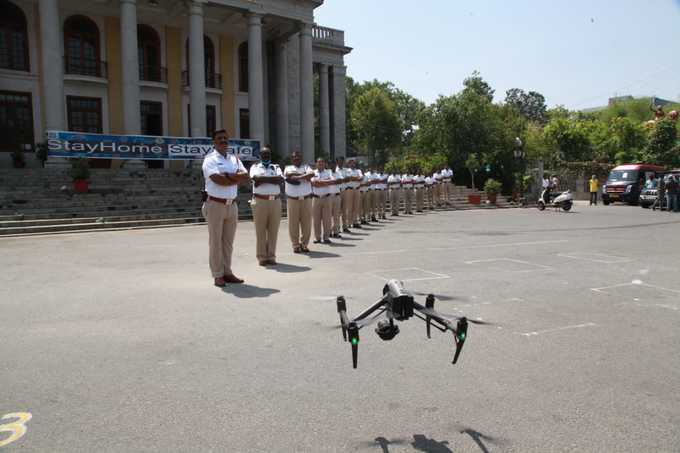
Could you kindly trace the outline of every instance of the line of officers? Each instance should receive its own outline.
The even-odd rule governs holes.
[[[386,218],[387,198],[390,197],[392,215],[398,216],[402,203],[405,214],[412,214],[414,209],[422,213],[426,199],[431,208],[450,204],[453,173],[450,168],[443,168],[430,176],[385,174],[375,168],[365,172],[357,168],[355,160],[349,160],[347,168],[342,158],[338,158],[334,169],[327,168],[325,159],[318,159],[314,168],[303,164],[299,152],[294,152],[291,157],[292,163],[283,169],[271,162],[271,150],[265,146],[261,151],[261,161],[246,169],[241,160],[227,149],[229,137],[225,129],[213,132],[214,149],[203,158],[202,169],[205,185],[202,213],[207,223],[209,240],[209,265],[215,286],[222,287],[229,283],[238,284],[245,281],[232,273],[233,243],[238,222],[238,186],[250,182],[254,188],[251,203],[256,233],[256,256],[261,266],[275,266],[277,242],[281,215],[281,194],[285,185],[289,233],[294,253],[308,253],[313,223],[315,243],[331,243],[330,238],[341,238],[341,232],[349,233],[351,228],[361,229],[363,225]]]
[[[424,211],[426,203],[431,209],[451,205],[453,172],[448,166],[430,176],[405,174],[384,174],[381,169],[371,168],[364,171],[358,168],[355,160],[349,159],[346,167],[343,157],[336,158],[335,168],[328,168],[326,159],[318,158],[314,168],[302,163],[300,153],[294,152],[291,157],[292,164],[282,169],[276,164],[271,163],[271,151],[264,147],[261,152],[261,161],[251,166],[249,174],[253,184],[253,197],[251,203],[257,238],[257,258],[261,266],[276,265],[276,247],[281,211],[281,192],[284,184],[287,202],[288,230],[294,253],[307,253],[313,227],[314,243],[332,244],[331,238],[342,238],[341,234],[387,218],[389,197],[391,215],[398,216],[401,209],[406,215]]]

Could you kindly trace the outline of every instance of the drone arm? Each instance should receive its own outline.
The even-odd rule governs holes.
[[[468,323],[465,317],[459,319],[455,326],[452,322],[441,316],[435,311],[426,307],[424,307],[416,302],[413,302],[414,309],[426,315],[425,321],[431,320],[438,329],[443,331],[447,330],[451,330],[453,334],[456,347],[456,349],[452,363],[456,363],[461,352],[467,336],[467,331]],[[438,324],[445,327],[443,330]],[[419,314],[419,318],[423,319]]]
[[[426,322],[430,322],[434,320],[428,315],[427,314],[424,318],[423,316],[419,314],[414,312],[414,315],[422,320]],[[436,324],[432,324],[434,327],[442,332],[445,332],[450,329],[445,324],[444,327],[439,326],[441,325]],[[429,337],[429,331],[428,333],[428,339]],[[437,322],[436,320],[433,321]]]
[[[355,318],[354,317],[354,321],[360,321],[366,318],[379,309],[387,303],[387,299],[388,298],[384,297],[378,301],[370,307],[365,310]]]

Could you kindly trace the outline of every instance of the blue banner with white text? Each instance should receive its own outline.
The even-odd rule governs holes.
[[[58,131],[47,131],[48,157],[120,159],[169,160],[202,160],[213,148],[213,141],[209,138],[189,138],[131,135],[98,134]],[[256,161],[260,159],[260,143],[256,140],[229,139],[229,150],[237,155],[244,161]]]

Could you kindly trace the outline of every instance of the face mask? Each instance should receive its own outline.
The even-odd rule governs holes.
[[[262,160],[262,164],[266,166],[269,166],[271,164],[271,160]]]

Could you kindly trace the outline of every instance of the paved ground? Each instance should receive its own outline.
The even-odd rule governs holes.
[[[255,265],[252,223],[239,224],[235,268],[248,284],[223,290],[213,287],[207,271],[206,226],[0,240],[0,361],[0,416],[18,411],[32,414],[25,435],[0,450],[59,452],[307,452],[386,451],[469,452],[679,452],[680,447],[680,216],[621,206],[590,208],[579,204],[572,213],[508,210],[445,212],[399,218],[352,235],[334,246],[317,246],[311,257],[290,254],[286,233],[281,236],[278,269],[261,269]],[[411,290],[442,295],[437,308],[499,323],[495,327],[471,326],[468,341],[457,366],[452,366],[452,337],[438,333],[427,341],[423,322],[415,319],[401,325],[402,333],[390,343],[381,342],[369,327],[363,330],[357,371],[351,368],[350,347],[341,340],[333,297],[344,293],[354,314],[378,298],[384,278],[402,278]],[[9,418],[0,421],[0,443],[22,427]]]

